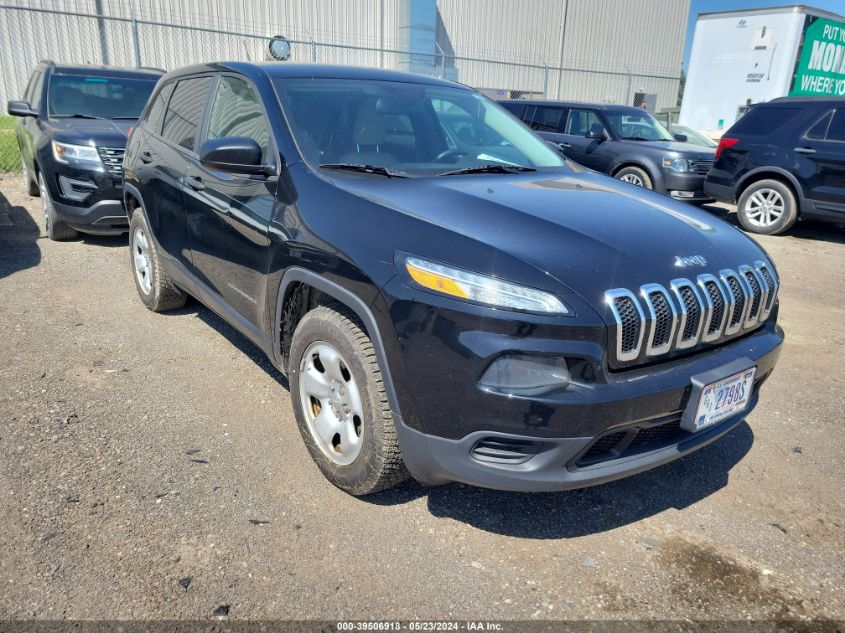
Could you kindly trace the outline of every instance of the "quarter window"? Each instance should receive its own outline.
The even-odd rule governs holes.
[[[261,148],[263,161],[267,161],[270,135],[269,127],[256,94],[244,80],[230,76],[222,76],[218,85],[211,110],[207,134],[207,138],[213,139],[237,136],[250,138],[256,141]]]
[[[827,131],[826,139],[830,141],[836,141],[845,142],[845,109],[839,108],[834,113]]]
[[[211,77],[202,77],[178,82],[169,103],[164,120],[162,135],[165,139],[185,148],[193,151],[195,147],[197,134],[204,110],[212,79]]]
[[[155,99],[144,117],[145,122],[156,134],[160,133],[162,116],[165,110],[169,98],[174,88],[175,83],[169,83],[162,88],[158,93]]]

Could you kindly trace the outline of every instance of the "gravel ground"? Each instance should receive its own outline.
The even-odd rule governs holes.
[[[783,283],[781,321],[788,337],[779,365],[749,421],[718,442],[685,459],[638,476],[596,488],[557,494],[510,494],[453,485],[430,489],[412,482],[368,499],[351,498],[328,484],[309,459],[296,428],[285,379],[245,339],[196,302],[173,314],[159,316],[143,308],[132,282],[125,238],[93,238],[59,244],[44,238],[38,199],[27,198],[19,179],[0,179],[0,597],[0,618],[160,619],[205,618],[357,619],[706,618],[845,618],[845,480],[843,462],[845,311],[845,229],[831,225],[801,224],[790,236],[760,239],[778,263]]]

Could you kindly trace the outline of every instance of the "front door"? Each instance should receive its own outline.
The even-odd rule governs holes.
[[[266,276],[269,265],[269,224],[276,198],[278,178],[227,172],[207,167],[196,158],[191,160],[185,178],[184,192],[188,217],[189,237],[194,270],[199,279],[231,307],[255,325],[260,326],[261,315],[266,311]],[[262,158],[267,165],[278,166],[278,153],[274,148],[269,125],[256,91],[243,77],[231,75],[221,75],[216,86],[202,140],[231,137],[248,137],[254,139],[262,149]]]
[[[612,158],[607,146],[610,142],[601,119],[596,111],[583,108],[572,108],[569,113],[562,137],[569,147],[565,149],[566,156],[584,166],[597,171],[608,173],[612,165]],[[591,138],[587,136],[591,133],[605,133],[605,138]]]

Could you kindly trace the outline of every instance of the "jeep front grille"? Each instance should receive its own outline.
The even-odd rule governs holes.
[[[658,284],[647,284],[640,287],[638,293],[625,289],[613,289],[604,294],[615,325],[610,332],[612,355],[617,363],[646,362],[671,352],[695,347],[702,343],[713,343],[742,332],[754,329],[766,321],[773,308],[778,288],[776,276],[764,262],[756,261],[753,266],[739,266],[736,270],[728,269],[719,271],[718,275],[703,274],[692,280],[684,278],[672,280],[668,288]]]
[[[103,163],[107,171],[112,175],[119,178],[122,178],[123,172],[123,164],[125,149],[123,148],[116,148],[98,147],[98,152]]]

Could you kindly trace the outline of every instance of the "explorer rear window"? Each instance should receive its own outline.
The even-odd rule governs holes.
[[[762,135],[768,135],[775,132],[794,119],[801,113],[801,109],[797,108],[775,107],[762,107],[758,106],[747,113],[731,128],[730,134]]]

